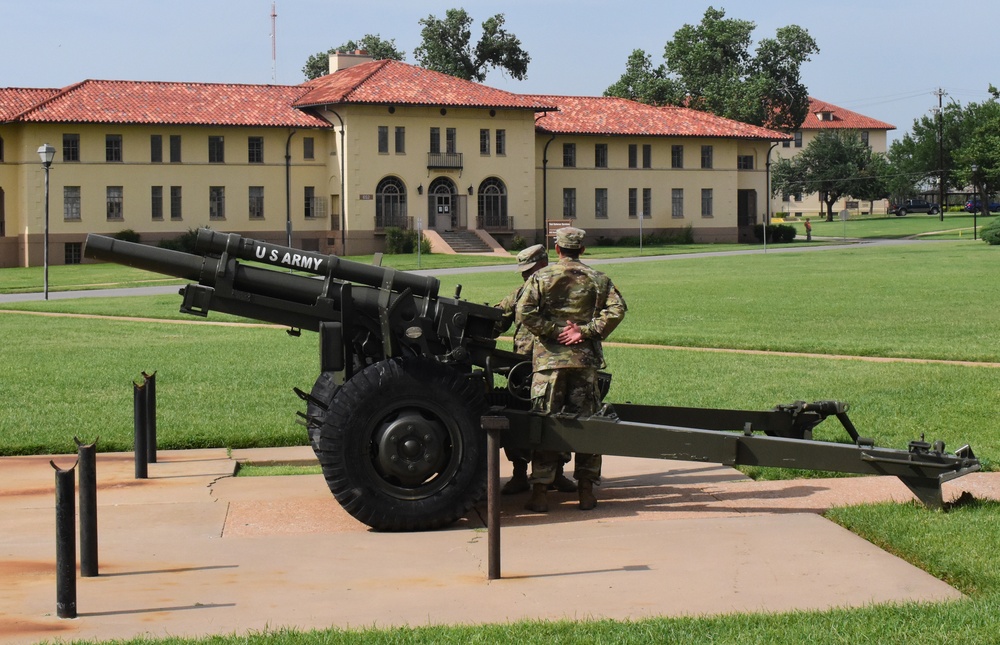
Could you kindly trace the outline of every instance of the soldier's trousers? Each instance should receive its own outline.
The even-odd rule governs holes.
[[[535,371],[532,380],[532,407],[533,411],[592,415],[597,411],[599,399],[596,368],[561,368]],[[532,459],[532,472],[528,482],[535,484],[552,484],[559,465],[569,461],[568,453],[535,450]],[[574,478],[578,481],[600,482],[602,456],[597,454],[576,453],[575,460]]]

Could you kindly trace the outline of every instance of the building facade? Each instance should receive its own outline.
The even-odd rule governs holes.
[[[514,94],[395,61],[375,61],[358,54],[331,56],[331,74],[297,86],[87,81],[62,89],[0,89],[0,266],[41,265],[44,222],[44,172],[36,151],[45,142],[57,148],[49,182],[50,263],[79,263],[86,233],[137,232],[143,242],[155,243],[203,226],[328,253],[360,254],[383,250],[387,228],[433,231],[470,230],[506,245],[517,235],[530,242],[541,241],[548,221],[568,219],[587,229],[591,240],[652,233],[678,234],[686,229],[699,241],[749,241],[768,204],[765,166],[772,143],[794,140],[787,135],[684,108],[656,108],[621,99]]]
[[[810,108],[805,120],[798,130],[793,133],[791,141],[784,141],[771,152],[773,162],[780,158],[793,158],[823,131],[832,129],[856,131],[873,152],[885,154],[887,150],[887,134],[895,126],[811,97]],[[793,218],[818,217],[824,212],[825,206],[817,192],[808,194],[778,195],[771,199],[771,213]],[[889,206],[888,200],[878,200],[874,202],[862,202],[848,195],[834,204],[834,211],[839,212],[846,208],[854,214],[886,215]]]

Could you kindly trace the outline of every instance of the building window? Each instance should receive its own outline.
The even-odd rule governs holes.
[[[170,163],[181,163],[181,135],[170,135],[169,142]]]
[[[389,150],[388,130],[388,126],[383,126],[381,125],[377,127],[377,148],[378,154],[388,154]]]
[[[563,143],[563,167],[576,167],[576,148],[574,143]]]
[[[713,217],[713,189],[701,189],[701,213],[702,217]]]
[[[489,129],[480,129],[480,155],[490,155],[490,150],[491,138]]]
[[[737,155],[737,170],[753,170],[754,166],[754,159],[753,155]]]
[[[394,131],[395,137],[395,154],[405,154],[405,127],[401,126],[396,126]]]
[[[163,159],[163,142],[162,135],[154,135],[150,135],[150,163],[162,163]]]
[[[595,168],[608,168],[608,144],[600,143],[595,145]]]
[[[123,186],[108,186],[106,189],[106,219],[110,221],[119,221],[124,219],[123,212]]]
[[[254,220],[259,220],[264,219],[264,186],[250,186],[249,189],[248,201],[249,219]]]
[[[576,188],[563,188],[563,218],[576,218]]]
[[[480,184],[477,199],[478,211],[482,228],[488,228],[508,229],[507,196],[505,184],[499,179],[494,177],[489,177]]]
[[[63,162],[80,162],[80,134],[63,134],[62,139],[62,158]]]
[[[74,242],[72,243],[66,243],[64,249],[64,263],[68,265],[81,264],[82,258],[82,243],[78,242]]]
[[[794,148],[801,148],[803,144],[802,134],[801,130],[794,133]]]
[[[441,150],[440,141],[440,128],[436,127],[431,127],[430,130],[429,152],[432,154],[440,154]]]
[[[671,195],[671,216],[674,218],[684,218],[684,192],[682,188],[673,188]]]
[[[506,134],[505,129],[496,129],[496,141],[495,152],[497,156],[504,156],[506,153]]]
[[[642,216],[647,219],[652,217],[652,188],[643,188],[642,198],[643,200],[643,205]]]
[[[703,145],[701,148],[701,169],[713,169],[713,146],[709,145]]]
[[[860,133],[861,139],[864,144],[865,145],[870,147],[869,138],[869,132],[867,131],[861,131]]]
[[[783,141],[782,142],[782,147],[785,148],[789,148],[791,145],[791,140],[785,140]]]
[[[208,136],[208,159],[209,163],[225,163],[224,141],[224,137],[220,136]]]
[[[638,188],[628,188],[628,217],[633,218],[637,217],[638,209]]]
[[[221,220],[225,219],[225,187],[221,186],[210,186],[209,205],[209,220]]]
[[[324,198],[315,196],[315,187],[307,185],[304,189],[304,215],[306,219],[313,219],[326,217],[326,202]]]
[[[182,186],[171,186],[170,191],[170,219],[174,221],[178,221],[182,219]]]
[[[163,220],[164,213],[163,210],[163,186],[151,186],[151,216],[152,220]]]
[[[651,144],[644,144],[642,151],[642,167],[648,169],[652,167],[651,160],[652,148]]]
[[[4,141],[2,137],[0,137],[0,163],[4,162]]]
[[[123,158],[122,145],[122,135],[106,135],[106,162],[122,162]]]
[[[682,169],[684,166],[684,145],[672,145],[671,150],[671,167],[675,169]]]
[[[595,188],[595,218],[600,219],[607,219],[608,215],[608,188]]]
[[[446,128],[446,153],[451,154],[455,154],[457,151],[457,132],[455,128]]]
[[[375,196],[376,204],[376,229],[382,229],[390,227],[396,227],[408,230],[406,192],[402,181],[395,177],[389,176],[380,181],[377,187]],[[432,131],[438,129],[432,127]]]
[[[629,144],[628,149],[628,167],[631,169],[637,168],[638,164],[637,157],[638,159],[638,148],[636,144]]]
[[[802,200],[802,194],[803,193],[799,192],[793,195],[793,200],[796,202],[801,202]]]
[[[81,218],[81,188],[78,186],[65,186],[63,190],[64,216],[64,220],[69,221],[79,221]]]
[[[307,160],[312,160],[315,158],[314,147],[314,137],[303,137],[303,158]]]
[[[260,136],[250,136],[248,139],[248,163],[255,164],[264,164],[264,138]]]

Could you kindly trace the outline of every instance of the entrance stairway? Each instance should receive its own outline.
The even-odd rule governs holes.
[[[453,231],[439,231],[437,232],[445,243],[456,253],[491,253],[492,249],[474,232],[469,230],[455,230]]]

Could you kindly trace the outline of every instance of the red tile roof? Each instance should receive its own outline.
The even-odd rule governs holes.
[[[895,130],[895,126],[840,107],[827,102],[810,97],[810,105],[809,112],[800,128],[802,130],[838,129],[871,130]],[[832,120],[820,120],[817,115],[822,112],[831,114]]]
[[[255,85],[88,80],[59,90],[40,90],[36,102],[16,115],[16,121],[31,122],[148,124],[321,128],[330,125],[316,116],[293,108],[292,102],[308,90],[302,86]]]
[[[444,106],[521,109],[536,111],[553,108],[552,105],[529,97],[496,89],[449,75],[393,60],[378,60],[359,64],[313,80],[302,85],[310,90],[293,104],[299,108],[322,105],[355,104]]]
[[[606,135],[719,137],[775,141],[790,139],[786,134],[724,118],[686,107],[656,107],[621,98],[609,97],[548,96],[530,96],[538,102],[557,104],[559,111],[539,114],[536,120],[536,129],[541,132],[565,134],[602,134]]]
[[[60,90],[45,88],[0,88],[0,122],[6,122],[11,121],[28,109],[56,94]]]

